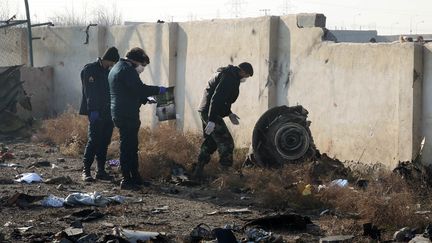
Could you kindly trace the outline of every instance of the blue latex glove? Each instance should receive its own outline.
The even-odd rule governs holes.
[[[165,87],[160,86],[159,89],[159,94],[165,94],[167,92],[167,88]]]
[[[97,111],[91,111],[89,116],[89,120],[91,124],[92,123],[99,119],[99,112]]]

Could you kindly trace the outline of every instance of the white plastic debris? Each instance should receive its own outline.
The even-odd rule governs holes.
[[[348,186],[348,180],[344,179],[335,179],[337,180],[333,180],[330,184],[330,186],[335,186],[344,187]]]
[[[63,207],[65,200],[65,199],[58,197],[57,197],[53,195],[50,195],[41,201],[41,205],[45,207],[55,207],[53,208]]]
[[[95,192],[91,193],[73,193],[67,196],[65,200],[65,203],[72,206],[81,205],[98,206],[102,207],[112,202],[120,203],[124,203],[125,201],[125,197],[121,196],[106,197],[102,195],[98,192]]]
[[[115,229],[117,235],[127,239],[128,241],[133,243],[138,242],[144,242],[152,240],[157,240],[159,236],[160,237],[164,235],[164,233],[154,232],[139,231],[123,229],[121,228],[115,228]]]
[[[20,177],[20,178],[15,180],[15,181],[20,182],[32,183],[33,182],[42,182],[43,180],[41,176],[36,173],[24,173],[19,175]]]

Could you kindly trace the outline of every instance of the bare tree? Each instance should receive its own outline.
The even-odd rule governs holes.
[[[108,26],[122,24],[122,16],[114,2],[112,8],[107,8],[106,6],[100,5],[95,6],[89,9],[88,4],[81,5],[79,12],[75,10],[74,5],[70,8],[65,7],[64,11],[55,13],[50,19],[55,25],[60,26],[85,26],[91,24],[96,24],[104,26]]]
[[[106,6],[100,5],[93,9],[93,14],[92,23],[96,23],[96,24],[105,26],[118,25],[122,24],[122,16],[120,12],[118,10],[117,6],[114,2],[111,8],[107,8]]]

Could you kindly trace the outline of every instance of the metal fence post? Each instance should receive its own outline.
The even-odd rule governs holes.
[[[29,7],[28,0],[23,0],[25,1],[26,15],[27,20],[28,38],[28,45],[29,61],[30,67],[32,67],[34,66],[33,59],[33,49],[32,40],[33,40],[32,36],[31,23]]]

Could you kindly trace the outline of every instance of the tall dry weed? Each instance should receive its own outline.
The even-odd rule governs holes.
[[[37,133],[33,137],[34,141],[47,143],[59,146],[62,153],[66,155],[77,156],[81,154],[87,141],[87,127],[88,121],[86,117],[79,115],[77,111],[71,107],[69,107],[66,112],[55,118],[46,120],[43,121],[41,127]]]
[[[191,165],[195,162],[198,154],[201,139],[198,135],[190,133],[182,133],[178,131],[172,126],[168,124],[163,124],[153,130],[146,128],[140,129],[139,136],[139,148],[140,170],[141,175],[145,178],[165,178],[169,176],[171,172],[170,170],[174,163],[182,166],[186,169],[190,169]]]
[[[420,199],[414,190],[400,177],[393,173],[387,172],[381,174],[377,180],[370,182],[368,187],[364,190],[358,189],[331,187],[321,192],[318,196],[322,202],[334,208],[338,212],[345,214],[357,214],[363,220],[367,222],[371,222],[381,227],[395,229],[402,227],[417,227],[422,226],[427,223],[428,219],[424,215],[415,214],[418,209],[418,205]]]

